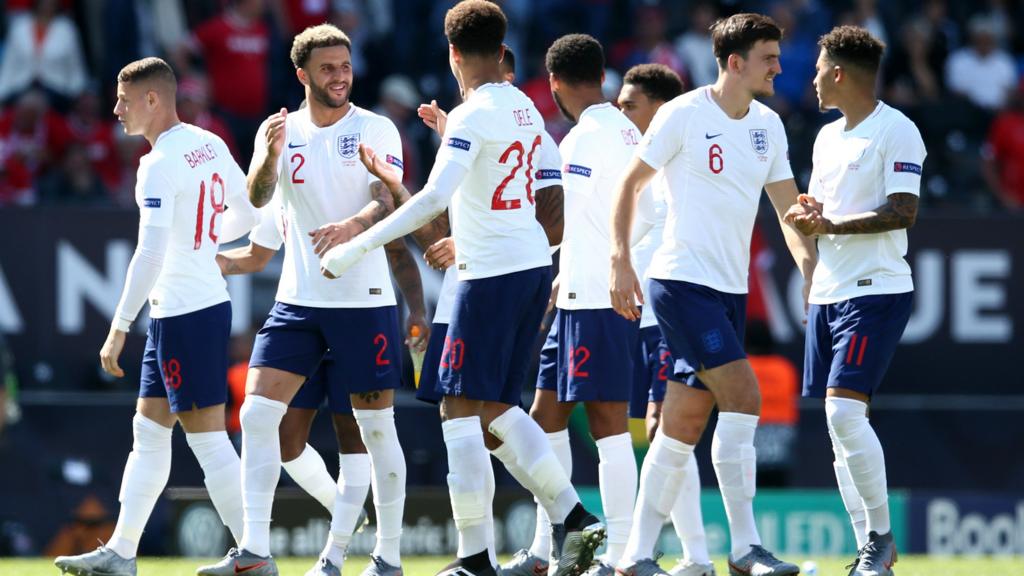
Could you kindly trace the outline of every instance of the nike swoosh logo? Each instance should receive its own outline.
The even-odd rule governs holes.
[[[708,139],[712,139],[722,135],[722,133],[714,134],[715,135],[710,135],[707,133],[705,133],[705,138]]]
[[[266,560],[258,563],[244,567],[236,563],[234,570],[235,574],[239,574],[244,573],[264,566],[267,564]]]
[[[288,149],[292,149],[305,146],[309,143],[298,144],[294,144],[290,142],[288,144]]]

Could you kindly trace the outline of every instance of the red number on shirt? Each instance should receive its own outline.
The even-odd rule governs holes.
[[[669,365],[666,361],[670,359],[670,351],[662,351],[660,355],[659,361],[661,365],[658,372],[658,380],[665,381],[667,380],[667,369]]]
[[[176,390],[180,388],[182,382],[182,378],[180,372],[181,367],[179,361],[175,358],[173,358],[168,361],[163,362],[163,369],[165,385]]]
[[[298,172],[304,164],[305,159],[301,154],[297,153],[292,155],[290,160],[294,164],[297,158],[299,163],[293,168],[292,173],[292,183],[304,183],[304,178],[298,177]]]
[[[574,377],[584,378],[589,377],[589,372],[582,370],[583,365],[589,360],[591,354],[588,348],[584,346],[578,347],[570,347],[569,370],[571,375]]]
[[[390,365],[390,360],[383,357],[388,345],[387,337],[384,334],[380,333],[373,339],[374,344],[381,346],[381,347],[376,356],[376,365],[381,366]]]
[[[208,235],[211,240],[216,243],[218,239],[215,229],[217,217],[224,212],[226,194],[225,183],[218,173],[214,173],[211,178],[210,191],[210,203],[214,213],[210,216]],[[194,250],[199,250],[201,246],[203,237],[204,211],[206,192],[206,185],[205,181],[201,181],[197,208],[196,225],[194,239]],[[220,198],[218,203],[215,187],[220,185]]]
[[[446,336],[441,358],[441,367],[453,370],[460,370],[463,366],[465,347],[464,342],[461,338],[453,340]]]
[[[713,144],[709,149],[709,169],[716,174],[720,173],[724,167],[724,160],[722,154],[722,150],[721,146],[717,144]]]
[[[492,197],[492,210],[508,210],[522,208],[520,199],[503,200],[501,196],[505,188],[514,177],[523,164],[523,157],[526,156],[527,164],[527,182],[526,186],[527,198],[531,205],[535,203],[532,192],[533,174],[532,164],[534,153],[541,143],[541,138],[538,134],[534,139],[530,151],[526,154],[524,145],[519,141],[513,142],[503,153],[499,159],[499,163],[504,164],[508,161],[512,152],[517,152],[517,162],[510,172],[496,188]]]

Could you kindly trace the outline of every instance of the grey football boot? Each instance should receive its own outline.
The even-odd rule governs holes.
[[[884,535],[879,535],[873,531],[869,533],[868,541],[860,550],[851,574],[853,576],[893,576],[892,566],[897,562],[897,552],[895,543],[891,532]]]
[[[591,567],[584,573],[584,576],[615,576],[616,572],[615,568],[613,566],[602,561],[598,561],[593,563]]]
[[[305,576],[341,576],[340,568],[335,565],[328,559],[324,557],[320,557],[317,562],[310,570],[306,572]]]
[[[403,572],[401,566],[395,566],[388,564],[381,557],[370,554],[370,562],[362,572],[360,576],[402,576]]]
[[[511,560],[500,566],[498,570],[499,576],[544,576],[548,573],[549,561],[532,554],[529,549],[521,549],[514,554]]]
[[[800,570],[798,566],[780,560],[761,545],[752,545],[749,553],[735,560],[730,554],[728,562],[730,576],[791,576],[799,574]]]
[[[91,552],[73,556],[58,556],[53,563],[64,573],[68,573],[78,576],[136,576],[137,572],[136,558],[128,559],[122,557],[106,546],[102,546]]]
[[[244,574],[248,576],[280,576],[275,561],[271,555],[264,557],[256,555],[243,549],[232,548],[223,559],[215,564],[199,567],[196,572],[198,576],[234,576]]]
[[[703,564],[694,562],[687,559],[680,559],[677,563],[669,572],[670,576],[716,576],[716,572],[712,563]]]
[[[603,544],[606,536],[606,528],[597,518],[583,509],[581,505],[577,504],[578,509],[571,512],[565,523],[552,525],[552,549],[548,576],[579,576],[589,569],[594,557],[595,550]]]
[[[620,576],[666,576],[669,574],[662,569],[655,559],[647,558],[638,561],[629,567],[623,568],[617,568],[616,573]]]

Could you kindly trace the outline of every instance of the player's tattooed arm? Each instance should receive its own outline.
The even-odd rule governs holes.
[[[406,323],[407,345],[419,351],[425,350],[429,328],[425,318],[425,304],[421,279],[419,269],[411,252],[403,239],[399,238],[385,245],[385,250],[391,270],[406,303],[409,309],[409,315]]]
[[[542,226],[548,238],[550,246],[558,246],[562,241],[564,222],[564,193],[561,185],[552,185],[537,191],[535,197],[536,202],[535,209],[535,217]]]
[[[871,211],[831,218],[825,218],[820,211],[816,210],[807,215],[794,218],[794,225],[805,235],[826,234],[871,234],[910,228],[915,224],[918,208],[918,196],[908,193],[896,193],[888,196],[886,203]]]
[[[282,151],[285,139],[285,127],[287,112],[283,107],[279,112],[272,115],[264,122],[257,134],[257,140],[247,180],[247,184],[250,201],[255,207],[260,208],[267,204],[272,197],[278,180],[278,161]]]
[[[448,211],[446,209],[431,221],[412,233],[412,237],[420,248],[425,251],[440,240],[448,236],[450,232],[450,224]]]

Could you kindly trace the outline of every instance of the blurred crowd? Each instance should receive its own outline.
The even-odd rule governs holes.
[[[0,206],[49,204],[132,205],[136,160],[149,149],[143,139],[124,136],[111,113],[117,72],[125,63],[154,54],[170,61],[178,73],[180,118],[222,135],[243,167],[248,166],[255,132],[262,119],[279,107],[296,108],[304,95],[287,56],[292,37],[307,26],[329,20],[345,30],[354,41],[354,103],[389,116],[403,134],[407,185],[414,190],[429,172],[434,145],[431,134],[416,118],[415,106],[434,98],[446,108],[456,103],[457,87],[449,71],[442,21],[450,2],[433,0],[5,0],[0,27]],[[517,55],[517,84],[534,99],[557,139],[569,129],[550,96],[542,55],[552,40],[567,32],[587,32],[604,42],[608,63],[606,93],[613,100],[626,70],[637,63],[660,62],[676,70],[690,88],[714,81],[717,71],[707,27],[719,17],[743,10],[770,14],[785,30],[781,74],[769,104],[784,117],[790,140],[792,164],[801,186],[809,179],[811,145],[819,127],[836,116],[820,114],[812,85],[817,38],[837,23],[864,25],[888,44],[879,95],[918,123],[929,150],[922,204],[926,212],[1001,212],[1024,207],[1024,44],[1024,4],[1010,0],[922,0],[918,1],[832,0],[499,0],[510,21],[507,42]]]

